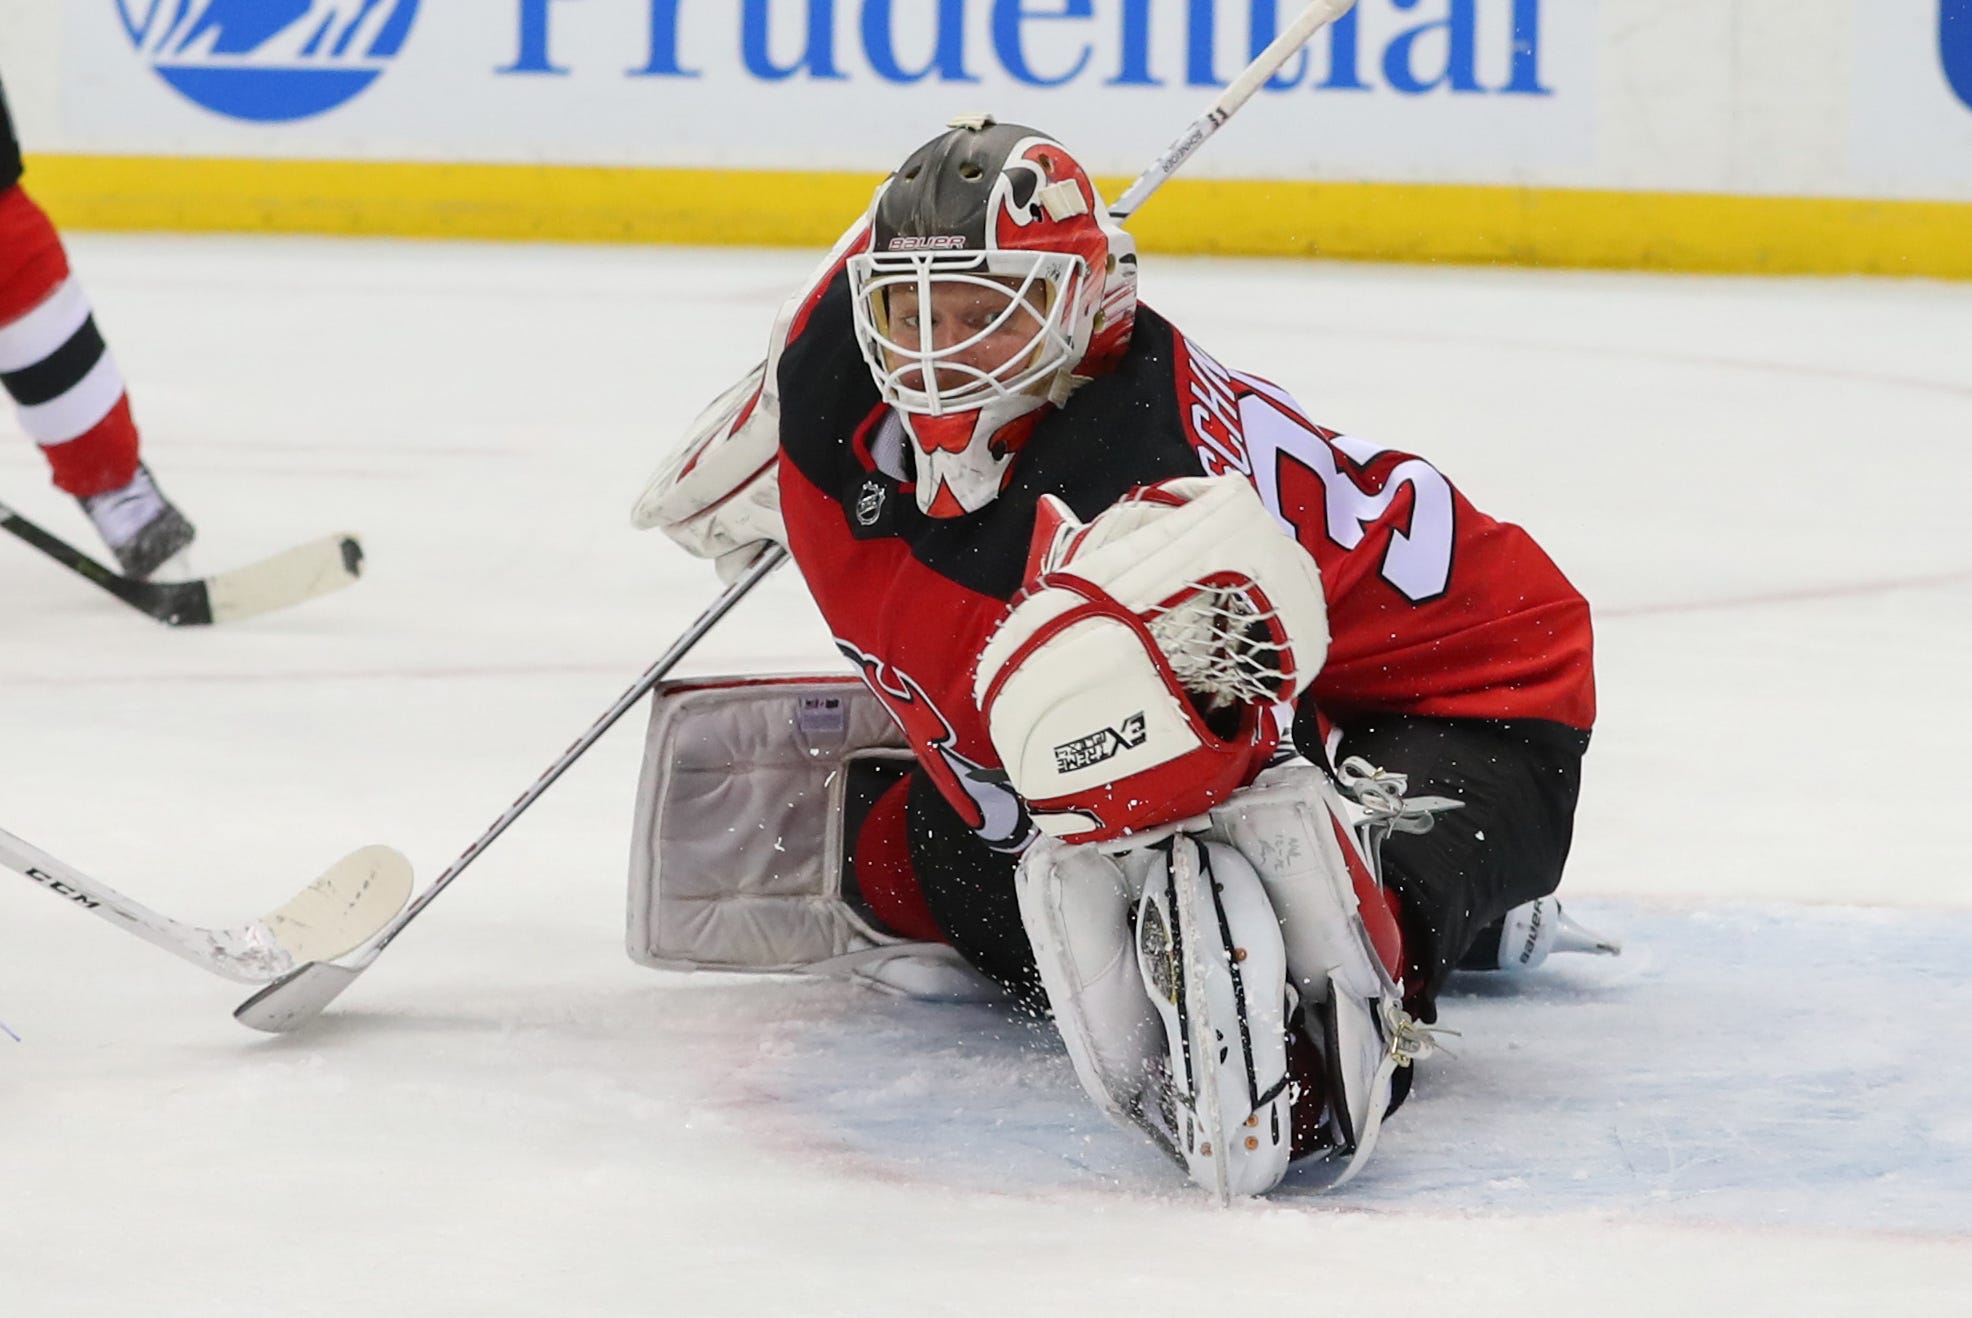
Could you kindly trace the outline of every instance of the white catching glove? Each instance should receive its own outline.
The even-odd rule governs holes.
[[[1279,738],[1271,706],[1303,692],[1323,665],[1328,641],[1325,603],[1314,559],[1278,527],[1244,478],[1229,476],[1184,478],[1140,488],[1084,526],[1050,497],[1037,527],[1038,575],[989,641],[976,669],[974,694],[1002,763],[1040,830],[1076,842],[1110,841],[1195,816],[1224,801],[1266,763]]]
[[[711,403],[694,422],[682,443],[650,480],[632,511],[632,523],[639,529],[657,528],[694,555],[714,560],[721,580],[730,584],[772,543],[785,544],[786,534],[780,511],[777,474],[779,447],[777,399],[764,387],[766,364],[762,363]]]

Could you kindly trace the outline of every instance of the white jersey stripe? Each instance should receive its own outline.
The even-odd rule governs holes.
[[[19,408],[22,426],[35,441],[44,446],[62,443],[80,436],[103,419],[114,407],[125,391],[125,383],[111,353],[106,350],[95,365],[73,388],[45,403]]]
[[[47,299],[18,319],[0,327],[0,373],[11,373],[35,365],[54,353],[80,328],[90,315],[89,303],[78,281],[71,275]]]

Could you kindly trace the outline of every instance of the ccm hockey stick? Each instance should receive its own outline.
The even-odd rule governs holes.
[[[346,587],[359,577],[363,556],[359,542],[352,536],[334,535],[311,541],[235,570],[185,582],[147,582],[120,575],[25,518],[4,504],[0,504],[0,527],[141,612],[170,626],[195,626],[234,621],[286,607]]]
[[[402,907],[411,887],[411,869],[404,857],[386,846],[367,846],[342,859],[290,899],[264,917],[226,928],[198,928],[156,913],[6,831],[0,829],[0,862],[69,902],[211,973],[246,983],[267,983],[305,963],[342,955],[370,938]]]
[[[756,584],[786,560],[786,550],[776,544],[718,596],[704,613],[505,813],[366,947],[345,965],[323,960],[299,967],[250,997],[233,1013],[242,1024],[275,1034],[299,1029],[316,1017],[366,969],[410,922],[631,707],[661,680],[676,662]],[[1347,11],[1355,0],[1314,0],[1126,191],[1110,212],[1119,222],[1133,213],[1315,32]]]
[[[373,941],[345,965],[331,960],[347,948],[311,959],[250,997],[234,1011],[235,1019],[252,1028],[274,1033],[294,1031],[315,1018],[371,964],[405,927],[475,860],[583,754],[666,675],[714,625],[758,583],[787,560],[787,551],[777,543],[756,559],[638,679],[437,878],[375,936]]]

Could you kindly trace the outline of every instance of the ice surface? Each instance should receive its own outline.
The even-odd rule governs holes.
[[[1621,960],[1562,959],[1529,981],[1462,980],[1444,1006],[1454,1055],[1431,1063],[1365,1176],[1334,1197],[1296,1191],[1220,1213],[1147,1149],[1094,1117],[1047,1034],[983,1009],[890,1001],[837,985],[656,974],[620,950],[637,720],[604,740],[306,1034],[269,1040],[229,1019],[240,993],[0,875],[0,1043],[0,1313],[270,1315],[1211,1313],[1818,1314],[1972,1310],[1972,880],[1962,823],[1972,791],[1972,288],[1911,282],[1734,280],[1150,260],[1145,295],[1223,359],[1286,383],[1321,421],[1430,456],[1485,509],[1530,527],[1595,604],[1602,707],[1567,888],[1582,918],[1627,940]],[[678,427],[757,356],[773,305],[811,258],[773,253],[77,236],[71,249],[124,369],[159,479],[201,527],[199,564],[215,570],[335,529],[363,534],[370,573],[353,591],[204,634],[159,629],[18,547],[0,547],[0,823],[158,909],[206,925],[247,919],[365,841],[400,846],[428,882],[695,616],[717,587],[708,568],[628,526],[628,507]],[[834,667],[831,647],[791,574],[782,574],[704,642],[691,672]],[[0,422],[0,493],[83,544],[89,534],[9,417]]]

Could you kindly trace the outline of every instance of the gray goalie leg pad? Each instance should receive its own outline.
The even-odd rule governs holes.
[[[655,693],[638,793],[630,863],[626,947],[633,961],[664,969],[799,973],[846,977],[909,996],[970,999],[998,997],[998,990],[943,944],[904,941],[878,927],[845,898],[845,821],[850,783],[859,767],[879,760],[907,766],[911,752],[879,701],[852,677],[711,678],[660,685]]]

